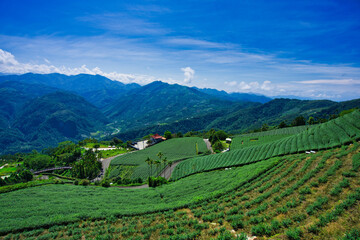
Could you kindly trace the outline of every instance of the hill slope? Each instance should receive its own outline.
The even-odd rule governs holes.
[[[1,153],[24,150],[41,149],[45,147],[57,145],[60,142],[67,140],[72,140],[74,141],[89,137],[91,132],[94,132],[103,127],[108,121],[99,110],[79,96],[65,92],[54,92],[35,99],[29,100],[22,108],[17,111],[15,119],[9,128],[3,128],[3,134],[0,143],[6,144],[1,146]],[[14,139],[11,144],[6,142],[6,138]]]
[[[117,121],[122,132],[132,128],[148,126],[176,121],[180,119],[185,119],[194,116],[212,112],[221,109],[228,109],[237,104],[229,101],[220,100],[214,97],[198,91],[194,89],[182,86],[176,84],[172,85],[161,82],[154,82],[147,85],[129,92],[125,95],[115,104],[108,107],[105,111],[105,115],[114,121]]]

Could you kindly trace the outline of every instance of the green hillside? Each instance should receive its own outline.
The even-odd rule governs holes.
[[[149,165],[145,161],[148,157],[153,160],[159,160],[159,157],[157,155],[160,151],[167,159],[167,161],[175,161],[192,157],[197,156],[196,149],[197,144],[199,154],[204,154],[207,150],[206,144],[204,143],[203,139],[195,137],[190,137],[188,138],[179,138],[167,140],[158,144],[136,152],[120,156],[111,161],[111,171],[109,177],[112,178],[118,176],[123,166],[136,166],[132,171],[131,178],[139,178],[146,179],[149,175]],[[153,166],[153,175],[155,176],[159,174],[162,170],[165,165]]]
[[[76,141],[90,136],[90,133],[96,131],[107,123],[107,119],[104,116],[96,107],[85,101],[82,97],[66,92],[55,92],[30,100],[17,109],[15,116],[11,123],[11,128],[5,128],[1,131],[5,132],[0,138],[1,148],[0,153],[26,151],[30,151],[34,149],[40,150],[45,147],[55,146],[60,142],[68,140]]]
[[[222,100],[198,91],[194,89],[176,84],[172,85],[162,82],[156,81],[137,89],[130,91],[115,103],[112,105],[107,107],[104,112],[106,116],[114,121],[116,120],[121,131],[132,129],[141,128],[159,124],[168,123],[215,111],[215,110],[228,109],[237,104],[235,102]],[[242,104],[244,107],[248,104]]]
[[[344,144],[348,144],[355,140],[360,139],[360,111],[355,111],[342,117],[314,127],[295,135],[264,144],[256,145],[224,153],[221,155],[211,155],[199,158],[195,158],[184,161],[177,165],[172,175],[172,179],[178,179],[185,176],[199,172],[220,168],[243,165],[259,161],[273,157],[302,152],[310,150],[316,150],[316,151],[340,146]]]

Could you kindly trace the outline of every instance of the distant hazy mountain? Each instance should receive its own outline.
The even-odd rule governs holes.
[[[175,84],[173,85],[157,81],[136,89],[130,91],[126,94],[114,104],[105,109],[105,115],[110,119],[117,122],[123,132],[132,128],[150,126],[156,124],[162,124],[192,117],[219,110],[231,108],[236,105],[247,106],[251,103],[238,103],[217,98],[199,91],[195,89]]]
[[[132,84],[124,84],[120,82],[111,80],[105,77],[98,75],[94,75],[82,74],[69,76],[55,73],[51,74],[38,74],[29,73],[21,75],[12,75],[0,76],[0,82],[7,81],[16,81],[31,84],[40,84],[59,89],[72,92],[84,97],[88,101],[98,107],[102,107],[111,103],[119,98],[128,91],[140,87],[140,85],[134,83]]]
[[[268,97],[262,95],[247,93],[228,93],[224,91],[220,91],[215,89],[205,88],[199,88],[193,87],[198,90],[202,92],[216,97],[220,99],[239,102],[239,101],[250,102],[256,102],[265,103],[271,101],[272,99]]]

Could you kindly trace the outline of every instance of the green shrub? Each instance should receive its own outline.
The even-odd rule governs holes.
[[[307,186],[304,187],[299,190],[299,193],[303,195],[307,194],[311,194],[311,189]]]
[[[109,180],[103,180],[101,184],[102,187],[110,187],[110,183]]]
[[[285,218],[287,219],[283,219],[281,223],[281,224],[284,228],[288,228],[292,223],[292,220],[289,218]]]
[[[89,180],[85,179],[82,179],[79,183],[80,185],[85,186],[89,185],[90,184]]]
[[[287,231],[286,232],[287,237],[291,240],[301,240],[302,235],[302,231],[298,228],[292,228],[294,229],[290,229]]]
[[[360,239],[360,230],[356,228],[355,229],[351,229],[350,231],[346,233],[343,239],[344,240],[356,240]]]
[[[352,166],[353,164],[352,170],[357,171],[359,170],[360,166],[360,153],[356,153],[358,154],[353,155],[352,160]]]
[[[325,196],[323,197],[318,197],[314,203],[309,205],[306,209],[306,211],[309,215],[313,215],[317,210],[319,210],[323,209],[323,205],[324,205],[328,202],[328,198]]]
[[[159,186],[164,185],[162,184],[167,184],[168,182],[165,178],[158,176],[160,177],[149,177],[148,180],[149,187],[154,187],[152,188]]]
[[[231,221],[231,226],[232,226],[234,230],[236,230],[240,229],[244,227],[244,225],[243,221],[239,220],[237,220],[232,222]]]

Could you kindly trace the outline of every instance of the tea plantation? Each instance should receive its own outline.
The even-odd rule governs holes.
[[[196,156],[197,154],[202,154],[206,152],[207,148],[205,143],[203,139],[196,137],[190,137],[188,138],[182,138],[172,139],[168,140],[147,148],[143,150],[137,151],[133,153],[120,156],[111,161],[111,166],[112,172],[110,172],[110,177],[116,177],[119,173],[118,166],[129,166],[127,165],[136,166],[131,174],[131,178],[141,178],[146,179],[149,175],[149,165],[145,161],[148,157],[153,160],[157,160],[159,159],[157,155],[160,151],[167,159],[167,161],[175,161],[192,157]],[[155,176],[159,174],[163,168],[163,164],[159,167],[153,167],[153,171],[152,175]],[[198,153],[196,151],[198,148]]]
[[[355,111],[351,113],[339,118],[330,121],[289,137],[282,138],[268,143],[251,146],[228,152],[221,155],[211,155],[199,158],[195,158],[184,161],[177,165],[172,175],[172,179],[177,179],[196,173],[221,168],[233,166],[238,166],[248,164],[277,156],[281,156],[289,154],[298,153],[313,150],[320,150],[338,147],[344,144],[348,144],[355,140],[360,140],[360,111]]]
[[[360,174],[360,114],[358,110],[342,117],[286,137],[274,137],[273,141],[259,136],[259,143],[225,153],[193,158],[183,161],[177,165],[172,177],[177,180],[156,188],[133,189],[107,188],[96,186],[78,186],[67,184],[52,184],[28,188],[0,194],[0,207],[1,213],[0,230],[2,239],[245,239],[255,236],[259,239],[360,239]],[[190,149],[193,142],[184,150],[185,156],[192,157],[196,155]],[[126,164],[124,159],[115,159],[114,165]],[[316,153],[306,154],[307,150],[315,150]],[[161,151],[171,159],[170,152]],[[152,154],[159,153],[157,148]]]

